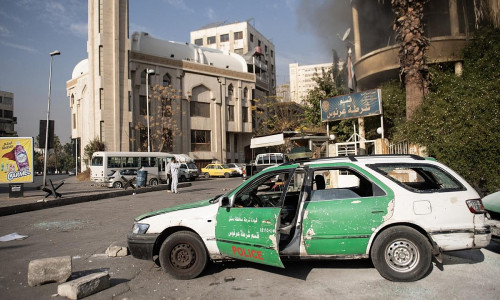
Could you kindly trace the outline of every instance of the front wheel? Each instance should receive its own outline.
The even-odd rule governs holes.
[[[204,177],[208,179],[209,177],[210,179],[210,175],[207,171],[204,176]]]
[[[112,186],[114,187],[112,188],[122,188],[123,185],[122,184],[120,181],[115,181],[117,182],[114,182]]]
[[[151,179],[150,182],[150,186],[157,186],[158,184],[158,180],[156,179]]]
[[[376,239],[371,250],[371,258],[374,265],[380,275],[387,279],[392,281],[403,282],[415,281],[421,279],[431,269],[432,253],[431,245],[426,237],[416,230],[412,228],[403,226],[396,226],[383,231]]]
[[[195,233],[187,231],[181,231],[172,234],[164,241],[160,249],[159,258],[163,271],[178,279],[191,279],[197,277],[205,268],[207,261],[207,253],[204,245],[200,238]]]
[[[231,177],[230,176],[230,174],[226,172],[225,174],[224,172],[224,177],[227,178]]]

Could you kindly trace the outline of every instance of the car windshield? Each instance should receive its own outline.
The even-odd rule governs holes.
[[[196,165],[193,163],[189,163],[187,164],[189,168],[190,169],[197,169]]]
[[[223,163],[222,168],[226,169],[231,168],[228,164],[224,164]]]
[[[116,170],[111,170],[108,172],[108,176],[111,176],[115,174]]]

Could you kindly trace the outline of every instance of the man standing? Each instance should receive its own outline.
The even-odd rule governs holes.
[[[171,183],[171,189],[172,193],[178,193],[177,189],[178,181],[178,174],[180,166],[181,165],[177,162],[175,158],[171,161],[170,165],[171,177],[172,178]]]

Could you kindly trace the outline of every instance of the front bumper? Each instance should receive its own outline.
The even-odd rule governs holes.
[[[159,234],[141,234],[129,233],[127,236],[128,247],[133,257],[140,259],[148,260],[152,259],[153,255],[154,246]]]

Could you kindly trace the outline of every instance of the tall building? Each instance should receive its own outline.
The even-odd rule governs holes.
[[[14,117],[14,94],[10,92],[0,91],[0,137],[12,137],[17,136],[17,132],[15,130],[14,125],[17,124],[17,117]]]
[[[322,76],[322,72],[328,72],[332,67],[332,63],[326,63],[310,65],[300,65],[300,67],[298,63],[294,63],[289,65],[290,86],[289,88],[290,92],[290,97],[291,101],[299,104],[303,104],[305,98],[306,98],[309,91],[317,86],[317,82],[313,80],[317,76]]]
[[[248,72],[255,74],[256,78],[256,84],[254,98],[261,99],[267,96],[271,96],[275,95],[276,87],[276,76],[275,47],[273,43],[251,25],[248,21],[231,23],[227,23],[224,21],[211,24],[190,33],[190,41],[195,45],[217,49],[242,55],[247,63],[248,67]]]
[[[252,134],[251,102],[256,88],[256,73],[249,72],[247,60],[239,54],[185,43],[170,42],[157,39],[146,33],[133,33],[130,40],[128,30],[128,1],[114,0],[89,0],[89,22],[88,57],[75,66],[71,79],[67,83],[67,95],[70,100],[72,119],[72,138],[77,140],[81,151],[91,141],[97,138],[105,144],[107,151],[147,151],[147,110],[150,117],[158,115],[160,98],[151,97],[148,106],[147,95],[152,96],[154,87],[171,87],[179,97],[174,100],[175,111],[170,114],[175,123],[175,128],[165,128],[164,134],[171,137],[172,141],[160,149],[157,140],[151,141],[151,151],[160,151],[189,154],[201,164],[217,161],[224,162],[244,162],[244,149],[249,147]],[[150,134],[162,126],[157,119],[150,118]],[[82,169],[86,168],[89,162],[82,160]]]

